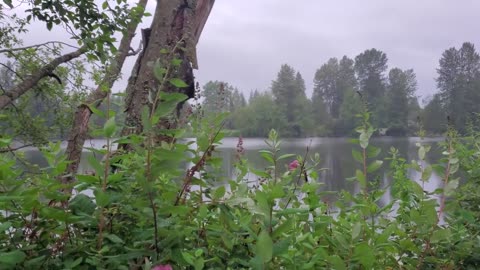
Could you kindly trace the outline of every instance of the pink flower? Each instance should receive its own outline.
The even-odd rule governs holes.
[[[298,160],[295,160],[291,162],[288,166],[289,170],[292,171],[296,169],[299,165],[299,164]]]
[[[168,264],[166,265],[158,265],[153,267],[152,270],[173,270],[172,266]]]

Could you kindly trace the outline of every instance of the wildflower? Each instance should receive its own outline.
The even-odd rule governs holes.
[[[243,146],[243,139],[241,135],[240,135],[238,139],[238,142],[236,148],[236,156],[238,160],[239,158],[239,161],[244,154],[245,152],[245,150]]]
[[[172,266],[168,264],[166,265],[158,265],[153,267],[152,270],[173,270]]]
[[[295,160],[291,162],[288,166],[289,170],[292,171],[296,169],[297,167],[298,169],[299,164],[298,160]]]

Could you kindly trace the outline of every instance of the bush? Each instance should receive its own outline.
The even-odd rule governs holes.
[[[19,167],[13,157],[5,154],[0,155],[1,198],[0,233],[0,264],[7,269],[156,269],[169,269],[236,269],[479,269],[479,195],[471,185],[478,184],[480,166],[478,140],[459,142],[451,131],[443,148],[445,157],[438,165],[425,165],[425,156],[429,149],[428,145],[418,144],[419,160],[408,163],[392,148],[388,160],[375,160],[381,150],[368,143],[374,130],[368,123],[369,114],[365,113],[359,132],[358,147],[352,151],[359,168],[350,180],[356,182],[360,191],[356,194],[338,192],[332,202],[330,193],[318,192],[321,183],[310,180],[317,179],[319,155],[278,155],[281,143],[276,132],[271,130],[267,143],[269,148],[258,153],[271,164],[265,171],[254,170],[242,156],[242,145],[239,141],[236,178],[224,182],[214,176],[211,169],[220,168],[221,160],[212,154],[224,135],[221,128],[222,118],[204,120],[192,125],[196,143],[182,139],[183,130],[169,131],[168,135],[177,138],[175,142],[150,145],[155,118],[144,119],[146,131],[142,136],[122,137],[115,142],[133,144],[133,151],[110,154],[110,148],[93,151],[108,157],[103,162],[91,157],[89,162],[96,172],[91,175],[77,175],[75,184],[63,184],[59,181],[67,164],[58,144],[51,144],[42,151],[49,164],[45,169]],[[433,172],[444,179],[445,187],[430,193],[424,190],[421,183],[407,177],[409,168],[419,171],[422,181],[428,181]],[[391,187],[379,189],[372,180],[376,171],[387,163],[393,182]],[[459,168],[464,169],[469,182],[463,191],[455,193],[459,180],[455,177]],[[107,121],[104,131],[107,138],[113,138],[116,128],[114,121]],[[392,200],[388,205],[380,205],[379,200],[387,192],[391,192]],[[259,179],[254,184],[246,181],[247,174],[255,174]],[[287,168],[279,166],[280,161],[293,161]],[[2,138],[0,148],[10,143]],[[116,165],[115,173],[111,173],[110,163]],[[73,189],[76,195],[70,196],[67,191]]]

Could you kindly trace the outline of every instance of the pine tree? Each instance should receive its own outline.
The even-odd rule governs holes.
[[[388,68],[387,64],[388,60],[386,54],[381,51],[375,49],[371,49],[363,52],[355,58],[355,68],[361,92],[369,105],[369,109],[373,112],[373,124],[378,127],[385,127],[387,123],[386,115],[385,96],[386,91],[385,78],[385,72]]]
[[[438,74],[437,83],[440,93],[441,102],[445,105],[445,108],[456,129],[461,132],[465,132],[468,123],[476,118],[476,114],[480,112],[480,106],[477,105],[480,103],[480,57],[472,43],[464,43],[460,49],[450,48],[443,53],[440,62],[440,66],[437,70]]]
[[[281,66],[281,67],[276,80],[272,82],[272,91],[275,101],[287,123],[287,129],[284,133],[284,136],[301,136],[306,134],[306,124],[302,120],[308,117],[308,110],[305,109],[309,107],[308,100],[305,93],[305,83],[300,73],[295,71],[293,68],[285,64]]]
[[[388,115],[388,135],[404,136],[407,135],[408,129],[408,122],[409,102],[414,96],[417,86],[416,75],[412,69],[404,71],[398,68],[394,68],[389,71],[388,82],[387,107]]]

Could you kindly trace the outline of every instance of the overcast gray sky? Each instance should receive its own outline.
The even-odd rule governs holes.
[[[439,59],[443,51],[452,46],[459,47],[465,41],[473,42],[480,50],[480,32],[479,26],[480,0],[338,0],[334,1],[308,0],[217,0],[205,27],[198,46],[199,69],[196,73],[197,79],[203,86],[208,80],[223,80],[237,87],[247,95],[253,89],[268,90],[282,63],[288,63],[301,72],[307,84],[307,93],[311,95],[313,84],[313,77],[316,70],[331,57],[341,57],[345,55],[353,58],[366,49],[375,48],[384,51],[389,59],[389,68],[398,67],[404,69],[413,68],[416,72],[419,85],[418,95],[426,96],[436,91],[435,77]],[[26,43],[38,43],[50,40],[61,40],[66,34],[59,31],[46,32],[44,24],[34,25],[25,39]],[[114,91],[120,91],[124,88],[135,59],[131,58],[125,63],[123,79],[115,87]],[[152,14],[157,1],[150,1],[148,9]],[[148,27],[151,21],[151,17],[144,21],[143,28]],[[137,46],[140,36],[138,34],[133,46]]]
[[[439,59],[443,51],[452,46],[459,47],[465,41],[473,42],[480,50],[480,33],[479,24],[480,0],[342,0],[332,1],[308,0],[217,0],[205,28],[198,46],[199,62],[200,69],[197,73],[197,78],[202,84],[209,80],[225,80],[247,93],[253,89],[265,90],[269,88],[282,63],[288,63],[301,72],[307,84],[307,92],[311,93],[313,85],[313,77],[316,70],[331,57],[341,57],[345,55],[353,58],[366,49],[376,48],[385,52],[389,59],[389,68],[396,67],[404,69],[413,68],[416,72],[419,85],[419,95],[427,95],[436,91],[435,77]]]

